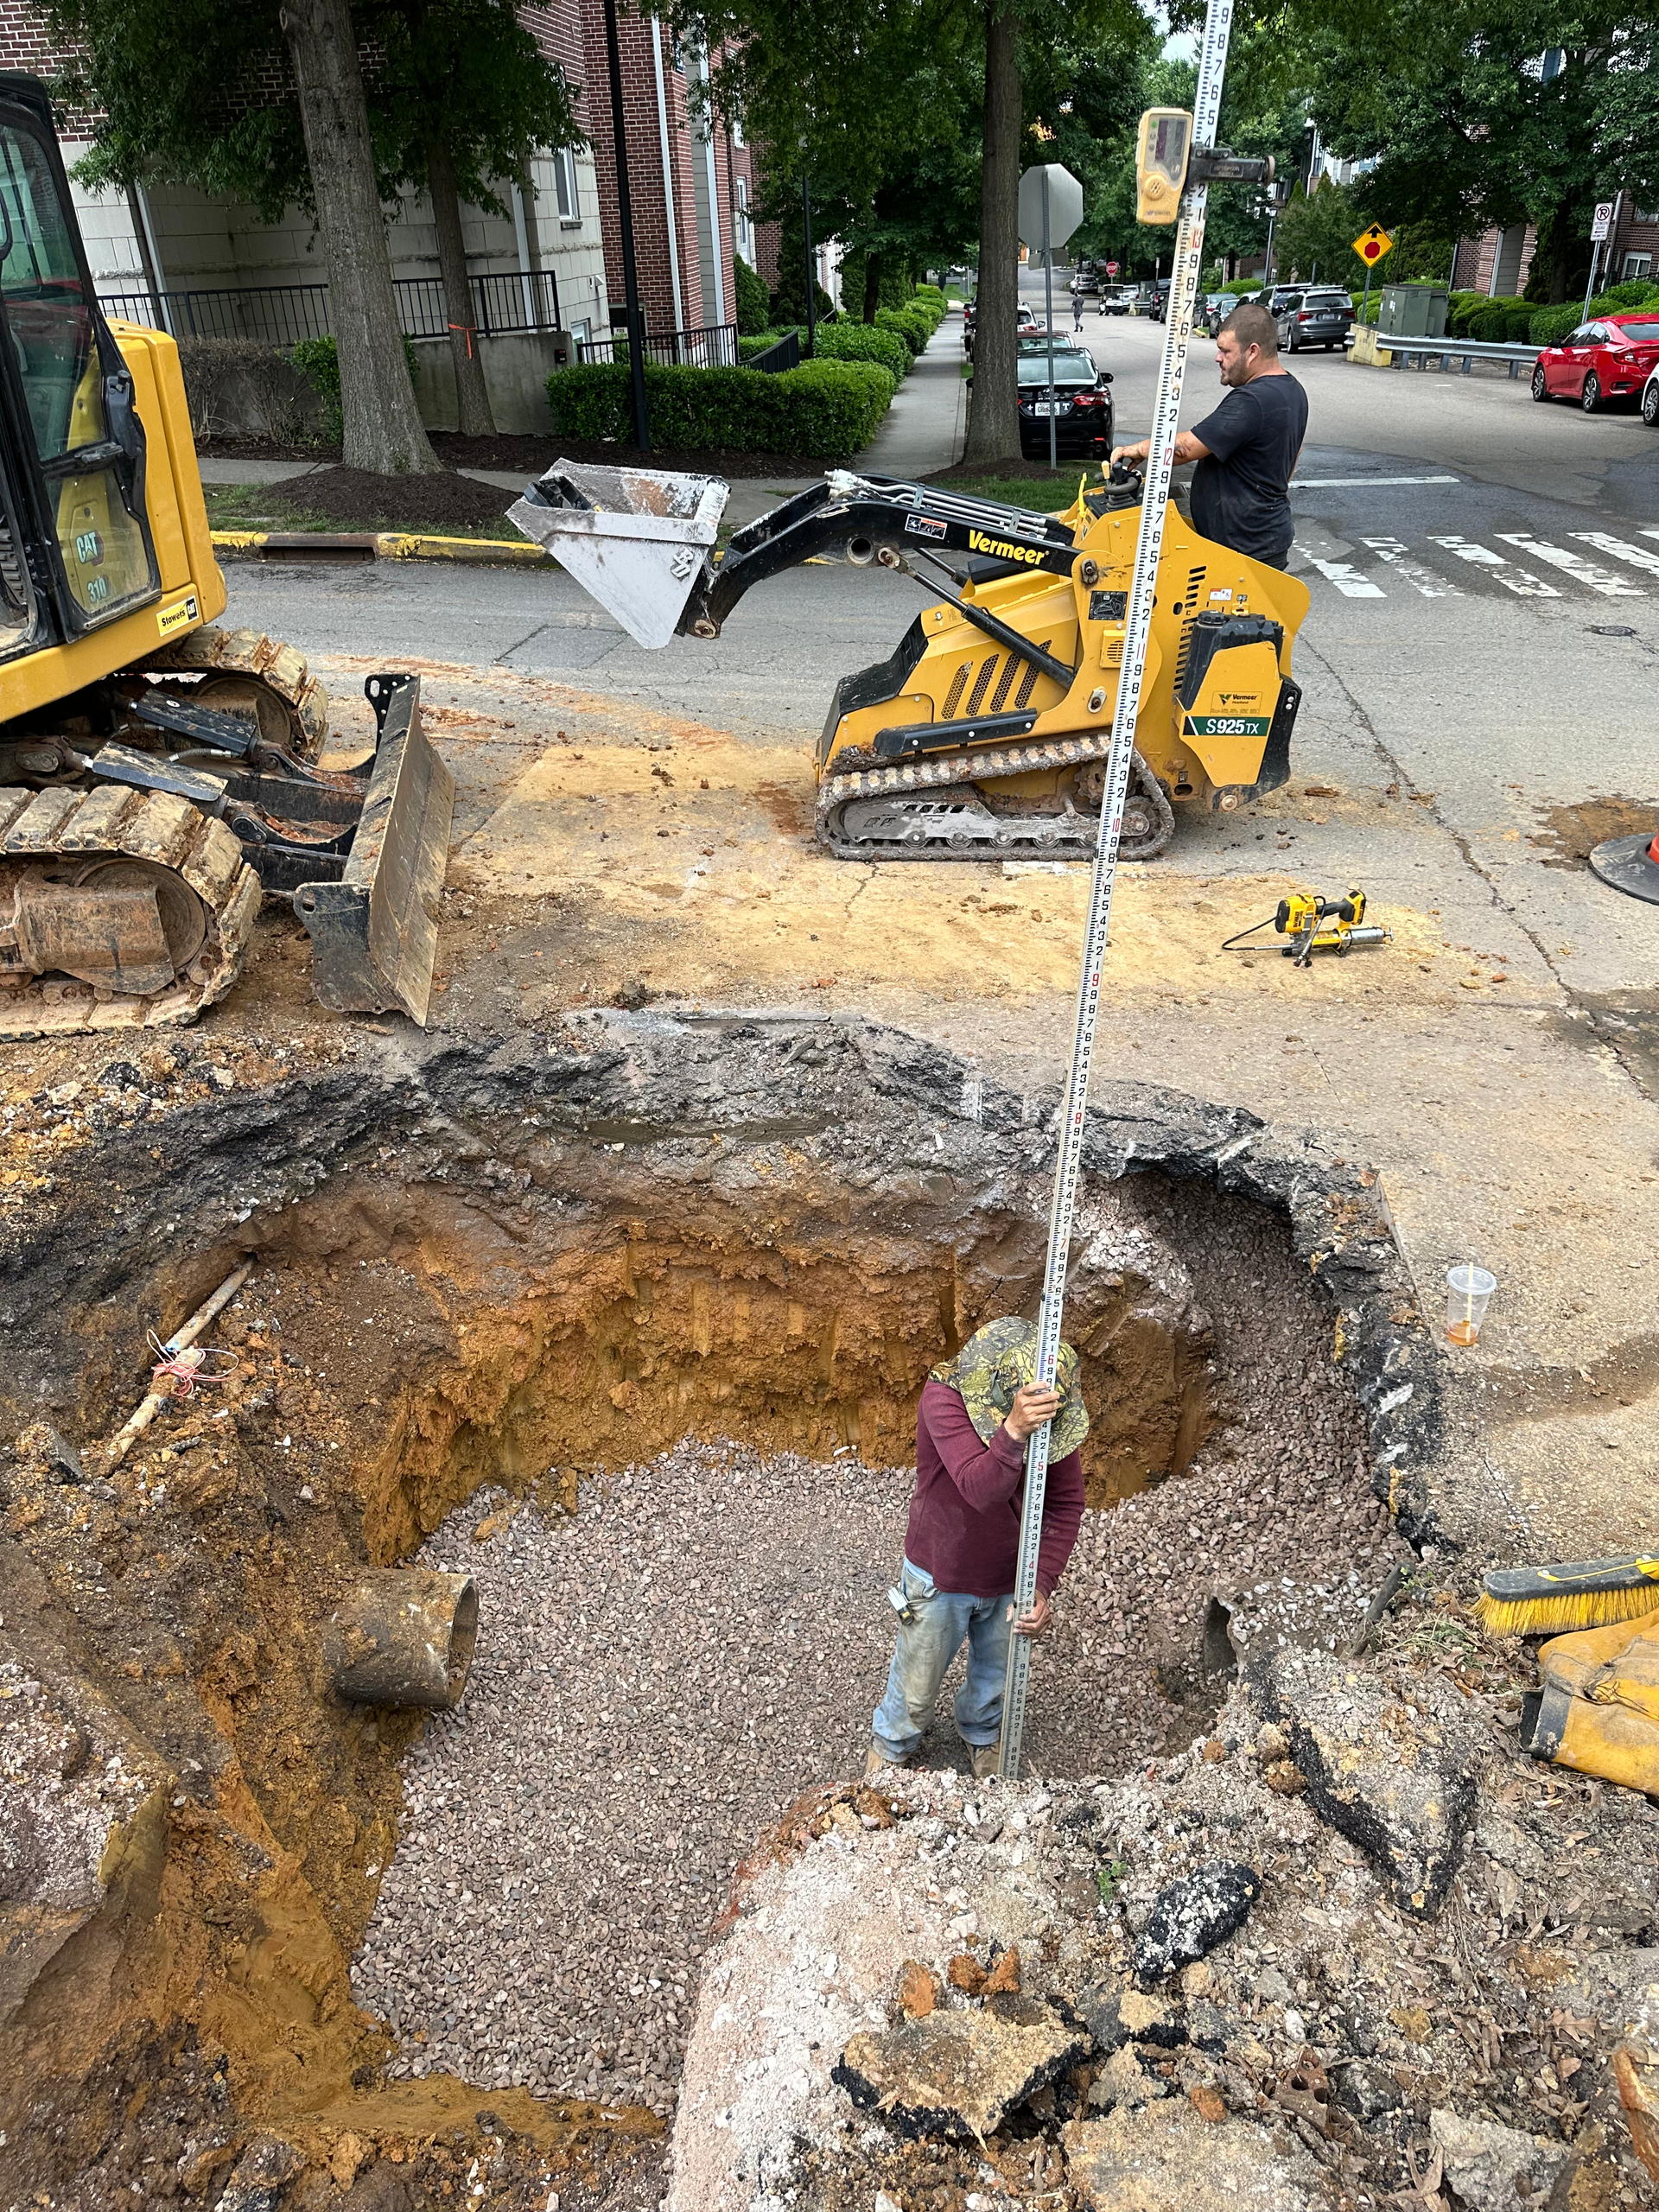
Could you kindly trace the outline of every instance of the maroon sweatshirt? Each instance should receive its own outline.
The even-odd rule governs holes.
[[[1001,1426],[988,1445],[981,1442],[960,1393],[931,1379],[924,1389],[918,1406],[917,1479],[909,1515],[905,1548],[908,1560],[931,1575],[938,1591],[990,1598],[1011,1593],[1015,1582],[1024,1478],[1024,1448]],[[1079,1531],[1084,1497],[1080,1452],[1074,1451],[1048,1466],[1037,1580],[1040,1591],[1052,1596],[1069,1560]]]

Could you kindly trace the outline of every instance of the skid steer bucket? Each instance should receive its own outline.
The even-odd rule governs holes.
[[[313,940],[314,988],[321,1002],[334,1010],[372,1013],[401,1010],[423,1027],[426,1021],[435,955],[438,902],[446,869],[454,798],[453,778],[422,730],[418,677],[379,675],[368,679],[365,690],[379,721],[379,739],[373,769],[348,859],[340,880],[302,883],[293,893],[295,909]]]
[[[715,477],[559,461],[508,510],[509,518],[523,532],[547,549],[575,580],[643,646],[654,649],[668,644],[716,533],[730,487]]]

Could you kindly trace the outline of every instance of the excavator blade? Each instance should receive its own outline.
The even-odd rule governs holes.
[[[446,870],[454,799],[454,780],[422,728],[418,677],[370,677],[367,690],[381,717],[378,748],[359,823],[341,879],[302,884],[293,893],[295,910],[312,938],[314,987],[320,1001],[336,1011],[402,1012],[425,1027],[435,963],[439,899]]]
[[[643,647],[658,648],[669,643],[716,534],[730,488],[712,476],[570,462],[561,459],[508,510],[509,518],[525,535],[551,551],[562,565]]]

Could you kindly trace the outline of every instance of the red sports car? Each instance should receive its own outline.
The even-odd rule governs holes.
[[[1659,310],[1650,308],[1589,321],[1540,353],[1530,388],[1536,401],[1561,397],[1575,399],[1587,414],[1607,400],[1626,397],[1636,401],[1659,359]]]

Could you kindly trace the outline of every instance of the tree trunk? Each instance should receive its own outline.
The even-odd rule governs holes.
[[[496,428],[486,385],[468,278],[458,194],[452,156],[447,143],[435,134],[427,146],[429,191],[434,213],[447,322],[457,391],[458,429],[468,436],[494,435]]]
[[[1016,50],[1018,16],[1009,9],[999,10],[999,0],[988,0],[979,270],[976,316],[973,391],[964,461],[987,462],[1020,454],[1016,384],[1018,288],[1018,199],[1023,116],[1021,80]]]
[[[1568,296],[1568,279],[1573,238],[1570,203],[1564,200],[1555,209],[1551,223],[1549,294],[1549,304],[1564,304]]]
[[[539,231],[538,201],[531,159],[527,154],[519,162],[517,177],[524,222],[527,256],[531,270],[538,274],[543,265]]]
[[[355,33],[347,0],[284,0],[281,19],[296,82],[303,131],[328,280],[339,356],[346,464],[383,474],[438,473],[441,467],[422,423],[408,370],[393,289],[383,213],[375,177]]]
[[[880,258],[874,251],[866,256],[866,270],[861,320],[867,325],[874,325],[880,303]]]

